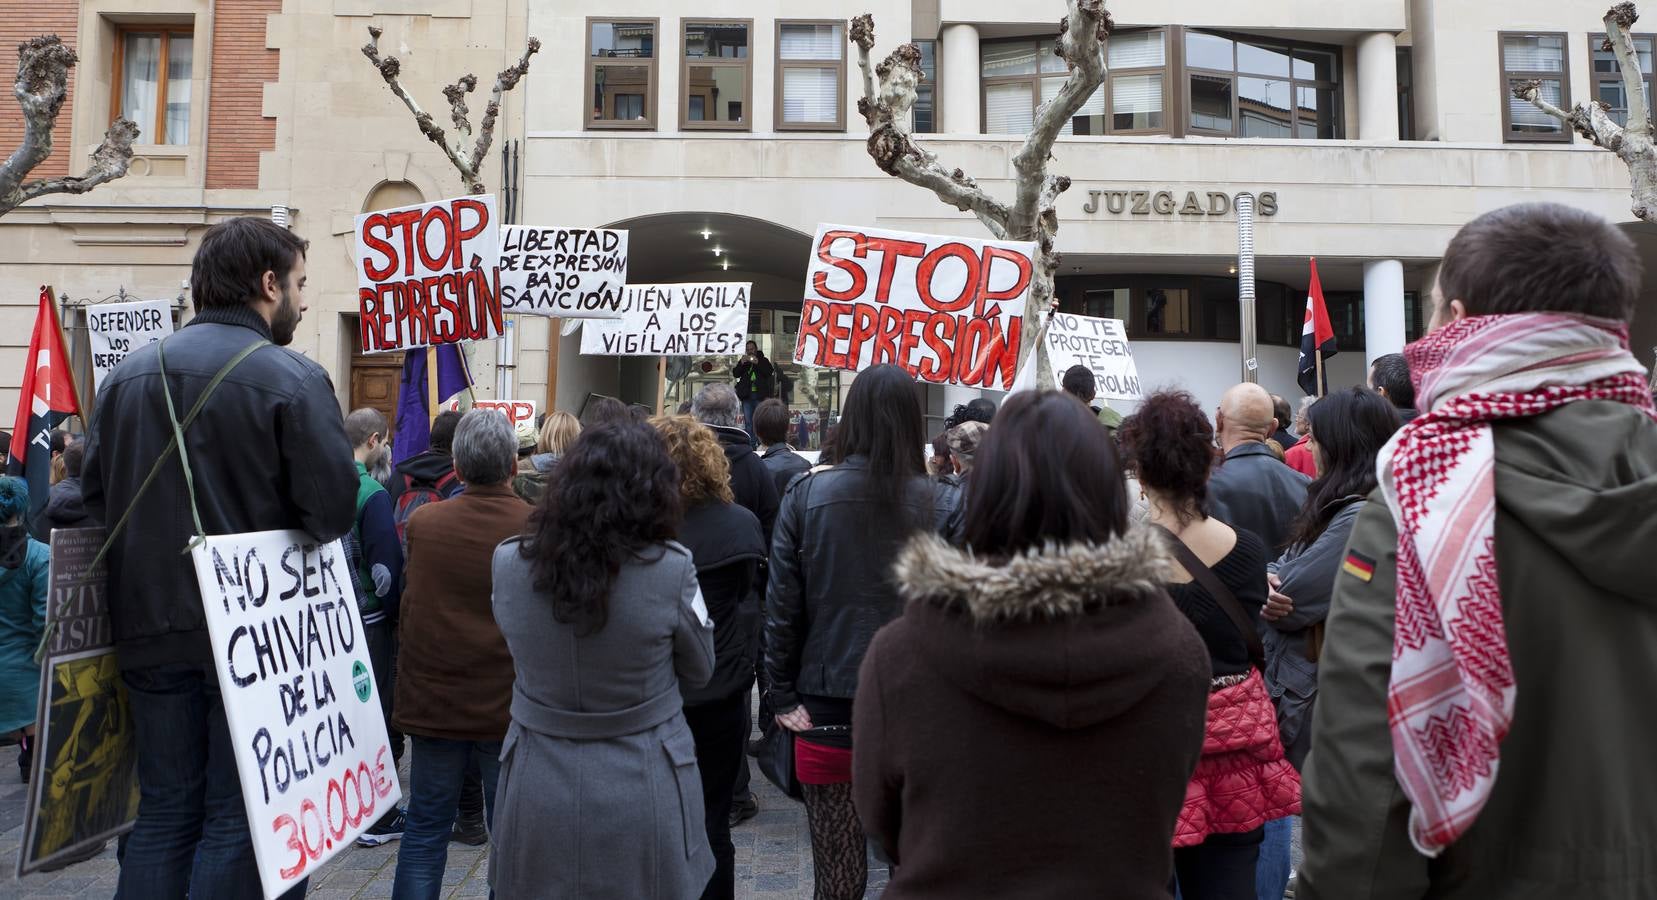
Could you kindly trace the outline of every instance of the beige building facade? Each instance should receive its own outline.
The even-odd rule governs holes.
[[[85,360],[84,308],[118,298],[174,300],[178,318],[187,320],[189,264],[203,232],[213,223],[235,215],[285,216],[290,229],[309,240],[307,313],[292,345],[330,370],[342,405],[394,406],[399,356],[358,354],[356,282],[352,257],[353,216],[368,210],[461,195],[464,186],[439,149],[422,138],[411,117],[361,52],[371,24],[384,29],[380,50],[401,58],[403,86],[443,123],[449,118],[441,87],[470,71],[483,83],[469,101],[477,122],[496,72],[517,60],[527,40],[524,6],[507,0],[73,0],[28,5],[19,19],[10,11],[1,36],[12,45],[35,34],[58,32],[79,52],[69,101],[54,133],[56,149],[43,174],[79,169],[117,112],[140,123],[140,142],[130,174],[83,196],[45,196],[0,219],[0,410],[13,411],[40,284],[49,284],[60,299],[71,352],[81,357],[82,393],[91,394]],[[505,377],[508,391],[545,402],[546,388],[545,322],[513,323],[523,334],[499,373],[494,343],[469,347],[479,397],[495,397]],[[522,133],[523,96],[510,92],[484,172],[485,184],[505,196],[501,160]],[[15,146],[21,125],[0,115],[0,154]]]
[[[38,285],[49,283],[64,300],[72,342],[81,307],[112,297],[182,298],[193,248],[208,225],[230,215],[282,215],[311,243],[309,311],[294,345],[331,371],[343,405],[392,403],[397,359],[357,353],[350,224],[360,211],[461,194],[460,181],[359,52],[370,24],[386,29],[380,48],[404,59],[404,85],[443,122],[442,85],[470,70],[484,79],[517,58],[531,33],[545,44],[521,87],[509,95],[485,179],[520,224],[628,227],[631,282],[752,281],[756,292],[749,330],[779,362],[791,359],[811,235],[822,221],[983,237],[980,224],[874,168],[856,106],[860,82],[844,21],[875,11],[878,60],[901,42],[920,42],[929,76],[915,124],[926,147],[1006,197],[1022,132],[1064,75],[1050,48],[1062,2],[919,0],[882,9],[847,0],[825,0],[794,17],[788,5],[741,0],[626,0],[600,5],[541,0],[42,0],[0,26],[5,41],[51,31],[73,36],[81,58],[50,166],[76,169],[118,111],[152,122],[130,176],[81,197],[44,197],[0,219],[0,406],[13,410]],[[1310,258],[1315,256],[1342,350],[1330,363],[1334,384],[1361,382],[1367,358],[1399,348],[1420,331],[1432,267],[1456,228],[1479,213],[1515,202],[1550,199],[1591,209],[1627,226],[1657,270],[1657,238],[1628,214],[1627,177],[1618,161],[1507,98],[1508,80],[1535,77],[1562,105],[1593,97],[1617,106],[1619,86],[1596,48],[1604,0],[1256,0],[1246,3],[1116,0],[1106,83],[1059,138],[1052,169],[1074,179],[1060,203],[1063,308],[1126,321],[1143,384],[1187,386],[1208,404],[1241,376],[1235,197],[1255,196],[1259,380],[1291,397]],[[657,361],[584,356],[543,319],[516,317],[510,342],[470,346],[479,391],[578,411],[593,394],[653,403]],[[787,365],[805,444],[815,443],[851,378]],[[729,359],[690,359],[670,363],[670,401],[728,373]],[[966,391],[929,389],[928,413],[940,418]],[[1636,352],[1650,363],[1657,314],[1636,325]],[[0,148],[15,143],[17,123],[0,112]]]
[[[1261,0],[1249,3],[1114,0],[1107,82],[1058,141],[1050,168],[1075,180],[1061,200],[1059,293],[1067,310],[1125,320],[1143,384],[1186,386],[1208,404],[1240,376],[1235,196],[1255,196],[1260,381],[1275,391],[1298,397],[1294,374],[1311,259],[1315,257],[1342,348],[1329,365],[1336,385],[1361,382],[1368,358],[1397,349],[1420,332],[1432,268],[1458,226],[1484,211],[1527,200],[1559,200],[1630,224],[1627,177],[1620,162],[1507,99],[1509,77],[1539,77],[1569,103],[1590,96],[1618,103],[1596,38],[1604,3],[1471,0]],[[812,232],[825,222],[982,237],[980,223],[876,169],[866,152],[857,64],[844,39],[843,20],[867,10],[876,13],[876,62],[903,41],[920,41],[930,78],[915,122],[925,147],[1003,197],[1012,195],[1012,158],[1037,107],[1065,75],[1049,46],[1063,3],[924,0],[896,7],[828,0],[800,19],[753,0],[624,0],[601,9],[530,0],[529,26],[554,52],[530,78],[525,174],[525,221],[630,227],[632,281],[752,280],[756,286],[752,330],[780,361],[790,356]],[[652,362],[579,356],[570,337],[557,353],[560,402],[573,407],[589,392],[646,401],[655,382]],[[792,372],[816,393],[794,398],[796,409],[834,409],[845,380]],[[725,86],[743,113],[738,123],[704,96],[707,75],[734,73]],[[938,417],[970,393],[932,389],[928,411]],[[691,367],[688,384],[726,376],[718,360]],[[621,118],[609,82],[639,93]],[[1657,316],[1650,316],[1639,356],[1649,364]],[[1630,225],[1657,261],[1644,225]]]

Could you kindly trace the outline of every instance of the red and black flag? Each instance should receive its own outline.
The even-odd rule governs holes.
[[[21,394],[10,446],[7,474],[24,477],[29,486],[31,522],[47,501],[52,463],[50,433],[71,415],[78,415],[81,411],[57,313],[49,287],[43,286],[21,387]]]
[[[1322,396],[1327,389],[1327,376],[1323,372],[1322,361],[1337,354],[1337,343],[1325,302],[1314,258],[1311,262],[1309,289],[1301,339],[1297,381],[1307,395]]]

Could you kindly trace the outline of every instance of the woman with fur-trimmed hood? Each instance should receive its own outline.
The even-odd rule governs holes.
[[[1170,896],[1173,828],[1202,747],[1210,668],[1203,642],[1162,588],[1174,566],[1165,543],[1145,527],[1129,528],[1123,478],[1104,426],[1076,399],[1051,391],[1013,395],[984,439],[966,499],[965,550],[929,535],[913,538],[895,567],[895,578],[907,604],[904,614],[877,634],[861,667],[853,725],[853,790],[860,818],[895,864],[887,900],[962,896],[1041,898]]]

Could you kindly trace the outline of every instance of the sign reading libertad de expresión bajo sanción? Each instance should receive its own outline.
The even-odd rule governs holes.
[[[855,371],[886,363],[898,364],[925,382],[1007,390],[1015,379],[1024,311],[1034,270],[1035,244],[1028,242],[992,241],[826,224],[818,227],[813,245],[794,361],[804,365]]]

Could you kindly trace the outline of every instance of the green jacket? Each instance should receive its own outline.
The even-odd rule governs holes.
[[[1337,577],[1322,656],[1311,753],[1303,773],[1305,857],[1296,894],[1303,900],[1384,900],[1431,897],[1464,900],[1591,900],[1657,897],[1657,699],[1657,580],[1651,568],[1657,534],[1657,423],[1624,404],[1580,401],[1539,417],[1495,425],[1498,572],[1506,633],[1518,691],[1512,728],[1501,747],[1499,774],[1488,802],[1466,835],[1433,860],[1416,853],[1406,834],[1409,805],[1395,779],[1386,703],[1394,629],[1397,533],[1390,512],[1377,491],[1358,519],[1347,549],[1375,562],[1368,582],[1344,569]]]

